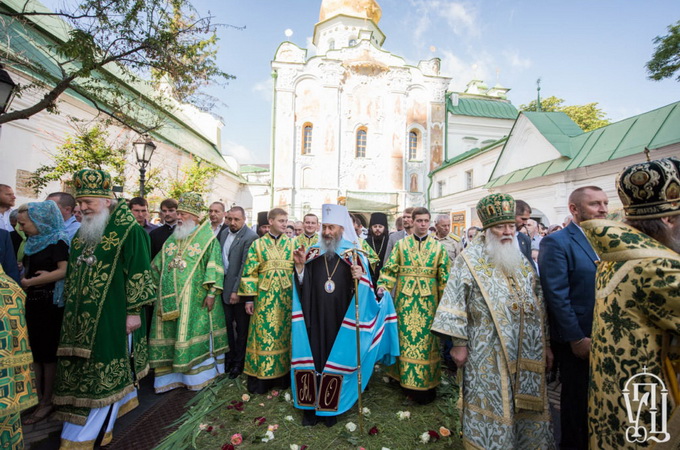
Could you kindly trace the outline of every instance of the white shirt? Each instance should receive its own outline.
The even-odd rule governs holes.
[[[229,266],[229,255],[230,247],[233,242],[238,231],[236,233],[232,233],[230,229],[226,238],[224,244],[222,251],[222,256],[225,274]]]
[[[11,226],[9,217],[12,210],[8,209],[5,213],[0,213],[0,228],[9,232],[14,231],[14,228]]]

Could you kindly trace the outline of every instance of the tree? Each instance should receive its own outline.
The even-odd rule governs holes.
[[[657,44],[651,60],[647,62],[646,67],[649,74],[649,79],[659,81],[673,76],[680,68],[680,20],[673,25],[667,27],[669,34],[662,36],[658,36],[652,41]],[[680,81],[680,74],[676,77],[676,81]]]
[[[208,193],[211,189],[211,182],[219,172],[219,168],[199,158],[195,158],[190,165],[183,166],[180,170],[184,173],[181,177],[170,182],[169,189],[167,193],[169,197],[179,199],[182,194],[189,192],[193,192],[201,194]]]
[[[598,128],[608,125],[610,122],[606,117],[605,113],[597,106],[597,102],[590,103],[583,105],[563,106],[564,100],[553,96],[541,100],[541,110],[547,112],[563,112],[568,116],[585,132],[591,131]],[[520,105],[519,109],[522,111],[537,111],[537,100],[533,100],[526,105]]]
[[[64,180],[66,184],[70,185],[73,174],[79,170],[86,168],[92,168],[106,171],[111,174],[114,186],[119,186],[125,191],[125,187],[136,188],[139,175],[137,168],[128,158],[129,150],[132,146],[128,139],[111,139],[108,132],[99,123],[92,126],[74,123],[75,132],[71,135],[67,135],[65,141],[52,156],[53,160],[52,164],[41,165],[32,175],[28,184],[38,196],[47,186],[51,182]],[[162,189],[162,178],[160,168],[155,167],[147,170],[146,192],[150,193],[157,189]]]
[[[26,86],[21,86],[22,90],[38,90],[45,94],[35,103],[24,109],[0,115],[0,124],[29,117],[44,110],[55,113],[57,98],[69,88],[93,102],[95,107],[135,130],[146,131],[156,125],[144,123],[143,116],[148,120],[156,114],[143,114],[139,93],[124,85],[144,80],[156,82],[156,102],[168,94],[180,102],[188,102],[207,109],[212,105],[204,103],[207,98],[202,89],[210,83],[228,80],[233,77],[219,69],[216,60],[216,33],[210,17],[199,17],[189,0],[83,0],[67,2],[67,6],[52,13],[33,0],[26,0],[20,10],[13,10],[5,1],[0,6],[0,41],[5,48],[0,57],[0,62],[18,71],[33,74],[35,81]],[[31,44],[45,53],[43,58],[36,58],[30,53],[23,53],[21,40],[16,38],[22,29],[36,28],[35,20],[64,20],[70,27],[63,39],[55,38],[47,43],[37,40]],[[157,89],[163,82],[169,89]],[[58,21],[51,26],[58,29]],[[36,34],[23,33],[29,37]]]

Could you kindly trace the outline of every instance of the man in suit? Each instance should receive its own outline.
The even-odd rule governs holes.
[[[149,234],[151,241],[151,254],[152,260],[156,255],[162,249],[163,245],[173,232],[177,222],[178,216],[177,212],[178,202],[174,199],[166,199],[160,204],[161,215],[163,216],[164,224],[151,231]]]
[[[525,256],[534,268],[535,267],[531,253],[531,239],[528,235],[520,232],[521,227],[526,227],[531,217],[532,210],[528,203],[522,200],[517,199],[516,202],[515,213],[516,235],[521,253]]]
[[[233,379],[239,376],[243,370],[250,316],[245,312],[245,303],[240,300],[237,294],[243,269],[250,246],[258,237],[257,233],[245,225],[246,217],[244,209],[239,206],[234,206],[226,213],[226,219],[228,226],[221,231],[218,236],[222,251],[225,275],[222,296],[225,314],[228,340],[230,349],[226,357],[227,371],[229,371],[229,378]]]
[[[569,197],[569,209],[573,217],[572,222],[564,229],[546,236],[541,242],[538,262],[544,295],[551,318],[552,336],[559,344],[559,361],[562,385],[560,410],[561,418],[561,449],[588,449],[588,403],[589,357],[595,297],[595,278],[598,258],[579,225],[583,221],[594,219],[605,219],[608,212],[608,198],[601,188],[594,186],[587,186],[575,190]]]
[[[229,227],[226,221],[226,209],[224,203],[217,201],[211,204],[209,208],[209,219],[211,223],[211,228],[216,237],[224,230]]]
[[[383,265],[386,263],[396,242],[413,233],[413,222],[411,214],[414,209],[413,207],[408,207],[403,211],[402,220],[403,229],[399,231],[394,232],[389,235],[389,237],[385,254],[383,261]]]

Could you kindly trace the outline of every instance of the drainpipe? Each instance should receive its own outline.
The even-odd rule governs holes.
[[[274,205],[274,196],[275,160],[276,124],[276,107],[277,97],[276,82],[278,75],[277,71],[273,70],[270,76],[274,79],[272,109],[271,115],[272,119],[271,143],[270,148],[270,174],[271,172],[270,181],[270,209],[273,209]]]

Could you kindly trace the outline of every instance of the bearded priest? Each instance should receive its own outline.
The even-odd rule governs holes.
[[[152,262],[154,280],[159,286],[152,322],[150,341],[150,364],[155,370],[154,388],[157,394],[179,387],[185,387],[191,390],[199,390],[208,384],[218,375],[224,372],[224,357],[228,347],[224,312],[221,301],[214,301],[220,295],[223,287],[224,273],[220,244],[212,230],[210,220],[199,220],[205,209],[202,197],[196,193],[186,193],[181,196],[178,203],[178,223],[174,232],[164,244],[161,251]]]
[[[72,241],[64,291],[65,307],[59,346],[57,351],[58,361],[53,403],[58,405],[55,418],[65,421],[61,436],[61,448],[93,448],[100,431],[104,432],[101,445],[107,445],[112,439],[112,432],[116,418],[138,406],[136,383],[148,373],[147,345],[142,306],[153,302],[155,289],[151,276],[150,263],[150,241],[148,235],[138,223],[124,202],[117,202],[113,197],[111,175],[101,170],[84,169],[74,175],[73,184],[76,190],[76,198],[83,215],[81,226]]]
[[[296,288],[293,293],[292,360],[291,380],[296,407],[304,410],[303,425],[312,426],[322,419],[327,427],[334,425],[339,415],[351,408],[358,399],[358,371],[361,371],[362,390],[366,387],[376,362],[391,366],[399,354],[399,348],[395,309],[388,293],[379,303],[376,298],[369,273],[369,260],[358,250],[355,258],[352,249],[360,246],[350,215],[344,206],[324,204],[322,208],[322,235],[319,243],[308,249],[300,247],[295,250]],[[361,365],[357,365],[356,301],[358,297],[359,307]]]
[[[508,194],[492,194],[480,200],[476,208],[484,228],[483,237],[472,241],[456,260],[432,325],[433,333],[452,336],[454,346],[451,355],[458,368],[463,371],[461,422],[464,448],[500,449],[519,448],[554,448],[545,378],[546,366],[552,365],[552,355],[548,346],[547,319],[539,281],[536,273],[520,252],[515,235],[515,200]]]

